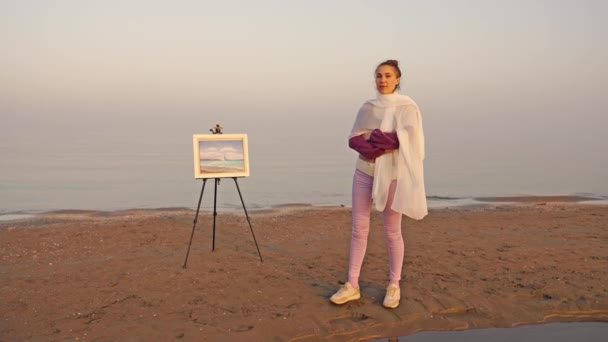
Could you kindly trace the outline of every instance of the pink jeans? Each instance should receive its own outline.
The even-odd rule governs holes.
[[[365,255],[370,225],[370,220],[372,204],[372,193],[373,177],[368,175],[357,169],[356,170],[353,178],[352,195],[352,235],[350,247],[349,270],[349,282],[352,286],[357,287],[362,263]],[[385,237],[387,242],[388,250],[390,274],[390,282],[396,284],[400,281],[404,255],[404,243],[401,230],[401,224],[402,214],[391,209],[396,185],[396,181],[393,181],[390,186],[388,200],[383,214]]]

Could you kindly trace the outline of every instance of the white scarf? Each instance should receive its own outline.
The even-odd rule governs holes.
[[[418,106],[410,97],[396,93],[386,95],[378,94],[376,99],[367,101],[362,106],[357,115],[350,137],[360,135],[378,128],[384,132],[391,132],[396,131],[399,142],[399,149],[392,152],[384,154],[376,159],[372,195],[377,210],[383,211],[387,203],[389,187],[393,179],[398,179],[391,209],[419,221],[428,214],[424,181],[423,161],[425,157],[424,138],[421,115]]]

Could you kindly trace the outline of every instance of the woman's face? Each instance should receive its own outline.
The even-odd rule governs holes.
[[[397,77],[397,74],[395,68],[389,65],[382,65],[376,69],[376,75],[375,79],[378,92],[382,94],[391,94],[395,91],[397,86],[400,82],[400,77]]]

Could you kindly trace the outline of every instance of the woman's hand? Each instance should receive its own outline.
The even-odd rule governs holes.
[[[362,135],[362,136],[365,140],[369,140],[371,136],[371,133],[373,132],[367,132]]]

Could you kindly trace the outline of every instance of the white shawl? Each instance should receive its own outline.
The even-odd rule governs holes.
[[[391,209],[414,219],[419,220],[428,215],[424,182],[423,161],[425,157],[424,138],[421,115],[418,106],[410,97],[396,93],[386,95],[378,94],[376,99],[365,102],[359,111],[353,128],[349,137],[360,135],[378,128],[386,133],[396,131],[399,142],[399,149],[376,158],[372,196],[377,210],[383,211],[387,203],[389,187],[392,180],[397,179],[396,189]]]

